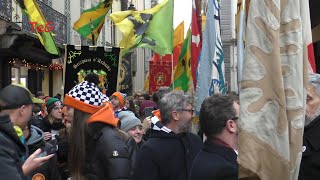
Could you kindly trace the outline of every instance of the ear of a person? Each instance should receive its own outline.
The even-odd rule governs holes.
[[[231,120],[228,120],[226,123],[226,127],[228,131],[232,133],[236,133],[237,129],[237,125],[235,121]]]
[[[171,114],[172,114],[172,118],[176,121],[179,120],[179,113],[176,111],[172,111]]]
[[[22,115],[26,115],[25,114],[27,110],[27,106],[26,105],[22,105],[19,110],[20,110],[20,114]]]

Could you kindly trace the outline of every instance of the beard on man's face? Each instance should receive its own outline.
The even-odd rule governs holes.
[[[305,126],[309,125],[310,123],[320,115],[320,106],[319,106],[315,114],[311,115],[306,113],[305,118]]]

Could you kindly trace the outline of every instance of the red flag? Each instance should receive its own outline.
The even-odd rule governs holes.
[[[192,17],[192,23],[191,28],[192,34],[191,53],[191,70],[193,81],[194,89],[196,89],[196,85],[197,81],[196,75],[198,64],[198,60],[202,45],[200,35],[198,23],[197,21],[196,8],[195,0],[193,0]]]
[[[304,1],[301,1],[301,8],[303,13],[301,14],[302,30],[304,45],[307,46],[307,50],[309,63],[309,72],[311,72],[315,73],[316,71],[316,67],[315,62],[313,45],[312,40],[312,35],[310,17],[310,12],[309,3],[305,3]]]
[[[316,71],[316,67],[314,53],[313,43],[312,42],[307,46],[308,48],[308,57],[309,63],[314,74]]]
[[[150,76],[149,93],[151,94],[159,89],[160,87],[165,86],[170,86],[171,84],[172,62],[170,61],[150,61]]]
[[[178,62],[178,59],[182,48],[182,44],[180,44],[175,47],[174,46],[173,59],[173,68],[175,68]],[[152,56],[151,61],[172,61],[172,58],[171,54],[168,54],[164,56],[162,56],[156,53],[154,53],[153,58]]]

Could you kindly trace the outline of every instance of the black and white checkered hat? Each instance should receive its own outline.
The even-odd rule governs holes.
[[[64,104],[88,113],[95,113],[103,104],[105,102],[109,101],[109,98],[101,92],[97,86],[93,83],[89,83],[88,81],[83,81],[85,82],[80,83],[72,88],[66,96],[64,102]]]
[[[109,100],[107,96],[102,93],[99,89],[94,83],[90,83],[86,81],[83,82],[75,86],[70,90],[68,94],[72,97],[85,103],[95,106],[102,106],[103,103]]]

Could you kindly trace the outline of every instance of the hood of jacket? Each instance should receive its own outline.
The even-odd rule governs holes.
[[[22,143],[20,139],[16,133],[15,128],[14,130],[13,123],[11,121],[10,116],[7,114],[0,113],[0,131],[2,132],[11,138],[18,146],[22,154],[26,153],[26,148],[24,144]]]
[[[119,119],[115,117],[113,109],[111,104],[109,103],[105,103],[104,107],[102,108],[91,116],[87,121],[87,123],[100,122],[107,124],[108,124],[114,127],[118,127],[119,123]]]
[[[43,138],[44,138],[43,131],[37,127],[32,125],[31,124],[30,132],[30,136],[26,141],[26,145],[29,145],[27,146],[31,145],[36,144],[40,142],[42,142]]]

